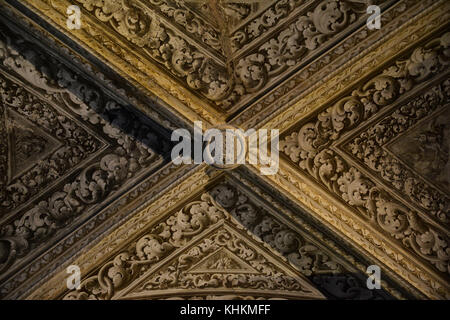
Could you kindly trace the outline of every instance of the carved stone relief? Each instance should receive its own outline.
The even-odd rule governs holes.
[[[373,127],[361,133],[344,148],[377,174],[393,188],[398,190],[420,207],[446,225],[449,221],[450,201],[447,190],[434,187],[434,183],[439,183],[438,178],[447,164],[448,154],[444,133],[449,111],[449,83],[447,79],[440,85],[433,87],[425,93],[394,110],[392,114],[385,117]],[[433,131],[425,131],[414,134],[407,129],[420,130],[420,124],[429,126]],[[393,153],[389,152],[389,140],[394,137],[398,137],[392,147]],[[410,169],[402,163],[406,159],[414,167]],[[400,161],[394,156],[400,156]],[[421,120],[419,125],[414,125]],[[436,125],[438,120],[441,125]],[[431,114],[432,118],[426,117]],[[424,142],[428,144],[425,148]],[[425,176],[428,180],[424,181]]]
[[[7,146],[9,157],[8,161],[9,173],[8,183],[2,186],[0,201],[0,212],[4,215],[25,204],[40,191],[67,174],[75,167],[96,155],[106,144],[81,127],[74,121],[56,110],[50,105],[37,97],[22,87],[21,83],[16,83],[0,75],[1,88],[0,92],[5,110],[5,120],[8,137],[4,142]]]
[[[103,92],[98,86],[91,83],[37,46],[12,31],[2,24],[0,35],[0,93],[1,97],[2,133],[7,138],[0,142],[5,155],[1,159],[0,210],[2,221],[0,232],[0,272],[3,277],[16,262],[37,253],[44,244],[48,244],[57,232],[69,232],[73,221],[86,214],[88,210],[101,203],[143,172],[154,170],[163,164],[162,154],[168,151],[169,143],[147,123],[138,119],[137,115]]]
[[[417,17],[418,13],[431,9],[436,3],[436,1],[423,2],[409,1],[399,1],[382,13],[384,34],[369,31],[365,28],[361,28],[339,42],[339,45],[329,49],[321,56],[301,68],[291,76],[287,78],[277,85],[273,90],[266,93],[258,100],[250,105],[232,120],[233,124],[241,126],[245,128],[253,128],[261,126],[270,119],[276,117],[282,109],[287,109],[298,101],[300,98],[309,93],[325,79],[332,77],[345,61],[349,61],[378,41],[383,41],[387,34],[394,33],[402,26],[405,21],[414,21]]]
[[[396,106],[395,102],[426,80],[446,72],[449,58],[448,53],[450,34],[446,33],[440,37],[432,40],[423,46],[415,49],[407,58],[398,61],[334,104],[315,116],[312,121],[304,124],[279,144],[285,154],[303,170],[313,177],[325,188],[335,194],[373,224],[399,241],[407,248],[436,267],[441,272],[448,274],[450,270],[449,264],[450,252],[448,245],[448,227],[449,201],[448,194],[436,192],[423,184],[418,184],[421,179],[392,159],[379,146],[437,108],[446,108],[449,101],[449,79],[442,80],[441,84],[430,89],[414,100],[405,105]],[[343,134],[357,129],[363,124],[367,131],[350,143],[348,148],[352,155],[363,160],[365,164],[378,173],[404,195],[404,203],[398,202],[381,182],[364,173],[357,165],[343,157],[339,144]],[[378,113],[387,108],[391,108],[393,115],[381,120],[385,126],[379,124],[367,127],[367,121],[373,120]],[[427,210],[421,211],[407,205],[411,199]],[[436,222],[429,222],[430,218]]]
[[[449,188],[449,34],[436,28],[445,21],[445,1],[293,0],[235,2],[231,1],[161,0],[75,0],[82,9],[84,28],[69,35],[65,26],[67,1],[19,1],[74,41],[69,44],[52,29],[42,35],[56,40],[50,54],[33,36],[22,35],[6,26],[0,26],[0,284],[0,298],[37,297],[75,299],[324,299],[381,299],[413,297],[448,297],[449,255],[448,238]],[[281,172],[272,181],[259,177],[242,177],[238,168],[228,174],[202,168],[166,166],[170,131],[199,116],[221,124],[226,120],[243,128],[264,126],[268,120],[283,126]],[[338,72],[344,64],[351,74],[336,85],[330,104],[319,101],[300,110],[304,118],[287,113],[300,94],[319,97],[324,81]],[[65,291],[63,268],[74,259],[85,265],[81,291]],[[383,31],[368,31],[365,25],[367,4],[379,4],[383,10]],[[365,268],[373,262],[383,266],[383,290],[367,290]],[[304,177],[309,198],[293,183],[295,194],[286,189],[278,191],[277,180],[292,178],[286,172]],[[397,58],[363,59],[379,51],[385,39],[401,39],[401,49],[384,48]],[[337,223],[314,218],[322,213],[307,206],[314,202],[330,211]],[[166,104],[149,108],[139,100],[147,95]],[[408,37],[392,36],[408,32],[413,23],[427,31]],[[370,228],[344,233],[341,225],[355,226],[358,220]],[[108,76],[126,84],[126,94],[119,94]],[[361,61],[369,61],[370,70],[354,72]],[[364,245],[355,246],[359,233],[365,238]],[[146,83],[165,88],[156,94]],[[136,109],[143,110],[156,122],[144,118]],[[90,53],[108,63],[104,67]],[[92,72],[96,67],[109,73]],[[141,78],[133,78],[134,73],[142,72]],[[6,0],[9,9],[17,6]],[[158,70],[149,77],[149,69]]]
[[[173,289],[180,290],[192,290],[202,295],[209,295],[213,292],[221,292],[225,295],[230,295],[230,290],[242,292],[244,296],[253,290],[261,290],[259,294],[266,297],[307,298],[313,293],[317,299],[322,295],[297,278],[301,275],[308,277],[326,296],[351,299],[386,298],[367,289],[355,269],[343,263],[321,244],[315,243],[297,231],[287,226],[250,200],[247,196],[229,183],[222,182],[209,191],[202,194],[199,199],[188,203],[180,211],[166,215],[165,220],[151,227],[149,231],[101,266],[94,275],[83,280],[81,290],[66,293],[64,299],[106,299],[163,298],[173,293]],[[300,274],[296,276],[287,264],[282,268],[278,262],[264,262],[269,256],[259,249],[262,243],[284,256],[287,262],[296,269]],[[275,277],[277,284],[273,283]]]
[[[8,165],[9,169],[8,178],[8,182],[16,178],[28,169],[30,157],[37,155],[39,162],[49,154],[55,152],[55,149],[60,146],[61,142],[55,139],[41,130],[23,117],[11,110],[6,110],[6,116],[5,118],[7,130],[9,134],[7,141],[9,146],[9,154]]]
[[[358,1],[349,0],[337,1],[333,0],[317,1],[304,12],[300,13],[290,25],[280,30],[278,34],[268,39],[254,52],[249,52],[236,59],[232,58],[227,51],[242,39],[250,37],[242,35],[242,31],[230,38],[225,34],[221,36],[209,29],[202,33],[202,42],[212,45],[217,50],[219,41],[226,59],[205,53],[188,38],[175,31],[171,24],[160,18],[159,14],[173,20],[196,38],[200,30],[206,29],[207,22],[195,22],[202,14],[196,16],[181,2],[162,1],[158,0],[149,2],[153,5],[158,5],[158,9],[152,10],[133,0],[126,0],[126,6],[113,2],[98,2],[91,0],[77,0],[86,10],[134,45],[142,49],[147,56],[162,66],[172,75],[177,77],[191,90],[200,94],[223,111],[234,107],[244,96],[261,90],[274,78],[279,76],[300,63],[304,57],[349,28],[355,27],[359,18],[365,15],[367,5]],[[252,25],[247,32],[262,31],[276,24],[276,22],[286,16],[289,10],[299,5],[299,1],[283,1],[268,8]],[[232,21],[247,18],[252,10],[248,4],[227,3],[213,11],[209,4],[197,4],[192,7],[201,12],[215,11],[207,15],[217,20],[224,20],[220,16],[221,9]]]
[[[262,252],[258,252],[256,248],[249,245],[251,242],[240,234],[226,225],[215,229],[207,236],[193,246],[187,248],[176,258],[171,260],[162,267],[144,276],[142,280],[126,291],[120,298],[126,299],[135,298],[140,296],[151,297],[163,296],[166,289],[169,296],[173,294],[173,290],[179,290],[181,294],[187,290],[195,290],[215,293],[240,292],[244,295],[248,292],[258,292],[262,295],[302,299],[324,299],[323,295],[309,284],[299,275],[272,262]]]
[[[441,112],[433,113],[432,118],[417,125],[394,141],[394,142],[387,146],[388,149],[416,173],[423,176],[430,183],[436,186],[443,194],[450,193],[450,152],[450,110],[449,105],[446,105]]]

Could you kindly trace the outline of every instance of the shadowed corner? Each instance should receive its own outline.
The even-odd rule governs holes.
[[[122,92],[114,92],[114,84],[101,80],[95,81],[92,77],[92,70],[87,71],[86,65],[75,66],[70,55],[59,53],[58,58],[46,47],[30,34],[21,32],[19,27],[6,16],[0,14],[0,57],[3,61],[0,115],[0,133],[9,146],[0,158],[0,204],[0,212],[11,220],[12,214],[21,209],[24,215],[15,221],[7,221],[0,231],[0,271],[2,282],[17,271],[17,263],[37,250],[38,244],[56,235],[61,239],[60,229],[66,228],[75,218],[78,224],[93,216],[96,212],[86,215],[85,210],[94,204],[106,199],[112,195],[116,198],[122,195],[121,187],[131,182],[136,185],[171,161],[170,152],[173,144],[170,140],[171,130],[142,113],[128,101],[128,83]],[[65,175],[65,187],[48,199],[42,199],[37,206],[22,208],[24,203],[40,189],[52,187],[52,182]],[[33,185],[27,186],[19,178],[30,170],[37,171],[36,165],[43,167],[42,177],[35,175]],[[30,101],[23,101],[13,95],[25,94]],[[78,121],[85,123],[85,128],[76,128]],[[41,108],[37,107],[39,98],[44,101]],[[80,168],[79,164],[86,162],[86,168]],[[149,98],[145,103],[156,105]],[[52,108],[52,104],[58,105],[58,110]],[[96,156],[99,162],[93,161]],[[46,116],[51,120],[43,120]]]

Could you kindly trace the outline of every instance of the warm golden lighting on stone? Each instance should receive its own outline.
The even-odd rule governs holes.
[[[4,0],[0,4],[0,299],[446,299],[450,298],[449,268],[450,152],[449,65],[450,61],[449,0],[341,0],[187,1]],[[225,166],[171,162],[171,133],[180,128],[192,133],[197,122],[207,129],[278,130],[280,134],[276,174],[261,174],[262,163],[242,163]],[[376,265],[381,271],[381,289],[369,288],[367,267]],[[381,9],[380,28],[368,28],[368,4]],[[68,266],[80,271],[79,286],[68,287]]]

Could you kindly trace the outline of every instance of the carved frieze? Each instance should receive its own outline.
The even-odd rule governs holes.
[[[442,84],[431,88],[418,97],[411,100],[406,104],[399,105],[390,115],[386,116],[372,127],[360,133],[344,147],[346,151],[356,157],[389,185],[406,196],[424,211],[433,216],[439,222],[448,225],[450,210],[450,201],[447,189],[436,187],[435,184],[446,186],[446,169],[448,161],[448,142],[446,137],[448,124],[450,93],[450,82],[446,79]],[[405,132],[423,124],[429,127],[411,136],[411,131]]]
[[[260,1],[133,0],[7,1],[1,16],[27,15],[29,21],[37,19],[24,8],[28,8],[51,25],[41,38],[55,38],[52,55],[33,37],[2,26],[0,32],[0,251],[0,297],[88,299],[217,299],[303,298],[364,299],[449,297],[448,279],[449,147],[449,35],[443,31],[448,5],[445,1],[294,0]],[[269,178],[248,174],[258,166],[241,167],[225,174],[210,168],[164,166],[168,132],[198,118],[207,120],[208,125],[229,122],[246,129],[271,126],[282,131],[280,171]],[[66,291],[66,265],[74,263],[82,267],[82,290]],[[367,290],[365,268],[374,263],[382,267],[382,290]],[[382,31],[366,29],[367,5],[378,4],[382,9]],[[67,31],[66,10],[69,3],[81,6],[82,29]],[[120,92],[108,77],[125,83]],[[142,98],[165,102],[155,108]],[[134,109],[146,112],[156,122],[146,119]],[[162,136],[155,122],[169,129]]]
[[[151,125],[140,120],[130,109],[107,95],[99,88],[28,40],[17,34],[2,23],[0,42],[1,83],[0,87],[2,120],[5,124],[7,139],[1,141],[2,144],[9,142],[4,148],[9,158],[2,157],[2,170],[9,169],[11,161],[26,160],[27,153],[33,152],[27,161],[16,163],[12,172],[22,171],[19,177],[9,175],[14,179],[9,183],[0,185],[0,212],[4,215],[0,232],[0,272],[3,276],[15,262],[39,251],[39,247],[46,243],[58,232],[71,229],[71,223],[107,198],[145,170],[154,170],[163,163],[162,154],[167,151],[169,145]],[[30,122],[39,129],[33,131],[34,136],[29,136],[32,126],[25,127],[25,121]],[[8,168],[3,164],[8,162]]]
[[[25,89],[21,83],[15,83],[0,74],[0,94],[3,101],[2,105],[5,110],[5,120],[8,137],[1,143],[5,143],[9,157],[7,163],[9,168],[8,183],[1,186],[0,212],[4,215],[25,204],[42,189],[69,173],[72,169],[97,153],[104,147],[105,143],[80,126],[74,121]]]
[[[240,292],[242,295],[259,292],[260,295],[279,297],[303,299],[324,299],[323,295],[306,281],[307,280],[286,266],[282,266],[252,245],[251,241],[225,224],[214,229],[209,234],[193,245],[183,250],[175,259],[171,259],[162,267],[143,275],[143,279],[124,292],[120,298],[125,299],[140,297],[158,297],[173,294],[173,290],[178,290],[181,294],[187,290],[193,291],[217,293],[222,292],[223,294]]]
[[[178,212],[167,214],[165,220],[153,226],[125,249],[97,268],[96,274],[83,280],[81,290],[71,291],[65,294],[65,299],[100,299],[161,298],[170,294],[175,290],[192,290],[205,296],[219,291],[226,295],[230,294],[230,287],[244,294],[258,289],[262,295],[269,297],[306,298],[312,293],[309,286],[295,280],[301,274],[306,277],[327,296],[338,298],[356,298],[363,299],[384,297],[367,289],[355,269],[342,262],[342,257],[334,257],[332,252],[324,246],[286,225],[280,220],[257,205],[238,189],[229,183],[222,182],[201,195],[199,199],[189,202]],[[300,274],[295,277],[288,265],[281,267],[279,262],[262,262],[269,257],[259,249],[261,242],[286,258],[283,263],[289,262]],[[278,272],[277,285],[273,283],[274,272]],[[276,292],[270,293],[265,290],[270,287]]]
[[[406,179],[399,165],[392,162],[387,154],[376,146],[389,138],[390,134],[395,135],[402,131],[401,127],[410,125],[440,106],[448,105],[449,99],[449,81],[445,80],[408,104],[398,106],[394,103],[425,81],[448,71],[448,61],[449,34],[447,33],[416,49],[405,59],[399,60],[334,104],[315,116],[311,122],[307,122],[280,142],[281,150],[301,169],[313,177],[328,190],[339,197],[361,215],[392,237],[400,241],[407,248],[436,267],[441,272],[450,273],[449,264],[450,249],[448,245],[448,196],[434,191],[417,182],[422,179],[412,176]],[[379,181],[368,175],[356,165],[343,156],[339,144],[342,136],[374,118],[386,108],[391,108],[393,115],[382,120],[391,124],[384,134],[379,124],[369,128],[349,145],[352,154],[358,158],[364,159],[365,164],[403,193],[405,197],[404,203],[398,201],[392,195]],[[417,210],[406,205],[411,199],[422,204],[426,211]],[[436,223],[431,223],[429,215],[437,219]]]
[[[291,24],[283,28],[270,38],[265,40],[256,50],[249,51],[235,59],[228,52],[230,47],[236,46],[238,39],[251,38],[256,36],[243,36],[242,31],[230,38],[227,34],[217,35],[214,31],[206,30],[202,33],[202,42],[211,44],[217,48],[220,43],[226,59],[202,51],[190,38],[176,31],[169,21],[174,21],[196,39],[200,30],[207,28],[205,22],[196,22],[197,16],[189,11],[185,4],[168,1],[150,1],[150,5],[159,5],[157,9],[152,9],[134,0],[127,0],[125,6],[118,2],[98,2],[91,0],[76,0],[94,17],[123,37],[131,44],[140,48],[145,55],[168,71],[172,75],[179,78],[189,90],[201,95],[223,112],[232,109],[245,96],[261,90],[276,78],[298,65],[306,55],[317,50],[334,37],[339,38],[347,29],[357,26],[359,18],[366,14],[367,4],[360,1],[347,0],[339,1],[331,0],[315,2],[300,13]],[[254,34],[257,29],[259,33],[275,25],[293,8],[300,4],[295,1],[291,3],[284,1],[266,9],[258,19],[252,21],[251,27],[246,31]],[[198,5],[194,8],[200,9],[206,6],[208,11],[220,22],[220,12],[235,20],[247,18],[251,13],[246,13],[246,4],[225,3],[214,10],[208,5]],[[161,19],[160,14],[170,20]],[[231,21],[224,21],[228,26]]]

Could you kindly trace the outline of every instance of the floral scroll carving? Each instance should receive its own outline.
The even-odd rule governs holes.
[[[380,174],[382,178],[395,188],[407,196],[415,203],[445,224],[449,222],[450,202],[449,195],[431,186],[415,176],[416,174],[409,169],[387,151],[384,146],[391,139],[403,133],[418,122],[438,109],[449,109],[444,105],[450,101],[450,83],[447,79],[440,85],[432,88],[420,96],[403,105],[373,127],[362,133],[344,148],[371,169]],[[447,162],[448,152],[440,148],[439,141],[434,144],[433,153],[425,149],[416,157],[430,157],[427,167],[422,172],[426,175],[430,163],[435,164],[435,170],[443,170]],[[437,136],[442,133],[429,132],[432,136],[426,136],[426,131],[423,138],[430,147],[432,142],[439,138],[442,145],[443,136]]]
[[[174,21],[195,38],[197,38],[218,52],[223,53],[220,36],[219,32],[212,26],[203,19],[199,17],[182,2],[171,3],[171,1],[159,0],[150,0],[150,4],[153,4],[152,8],[162,13],[161,14]]]
[[[162,23],[162,21],[149,10],[140,6],[132,1],[112,1],[100,2],[89,0],[78,0],[86,9],[94,14],[96,18],[107,23],[117,32],[135,45],[141,48],[153,59],[162,65],[173,74],[183,79],[189,88],[199,92],[212,101],[217,101],[224,98],[228,93],[230,86],[225,67],[219,65],[210,58],[206,56]]]
[[[231,251],[250,254],[249,258],[244,260],[248,262],[257,257],[249,249],[235,250],[242,245],[238,240],[231,242],[229,232],[220,233],[213,232],[214,236],[210,239],[207,230],[226,221],[239,228],[245,228],[266,244],[282,254],[304,275],[312,278],[326,292],[344,297],[351,292],[369,296],[373,296],[358,279],[348,275],[350,271],[316,244],[306,239],[299,233],[284,225],[261,208],[259,208],[243,194],[228,183],[221,183],[209,191],[202,194],[199,200],[188,203],[179,211],[171,215],[164,221],[152,227],[149,232],[132,243],[129,247],[101,266],[94,275],[82,281],[81,290],[68,292],[64,299],[110,299],[123,290],[153,266],[178,250],[187,246],[194,237],[205,234],[200,245],[195,246],[187,253],[179,256],[179,262],[186,267],[206,254],[214,251],[221,242],[226,242]],[[152,281],[157,281],[160,286],[174,287],[177,277],[170,266],[166,271],[155,271],[155,279],[146,281],[143,289],[149,289],[153,287]],[[203,282],[201,274],[195,276],[186,274],[186,288],[200,288],[219,283],[228,283],[229,279],[218,276],[213,283]],[[331,284],[333,277],[341,272],[345,274],[338,276],[347,280],[349,285],[342,287],[337,284]],[[286,285],[297,285],[286,277]],[[258,277],[259,281],[267,281]]]
[[[305,2],[301,0],[282,0],[276,2],[266,10],[239,29],[232,33],[231,38],[231,45],[234,52],[242,48],[247,44],[260,37],[265,32],[273,28],[281,21],[285,18],[288,17],[291,12],[300,5]]]
[[[30,172],[38,185],[46,179],[53,179],[59,177],[59,172],[74,165],[71,161],[75,161],[85,153],[91,153],[101,146],[99,142],[90,138],[86,131],[76,127],[74,122],[56,112],[51,105],[61,106],[75,117],[81,118],[104,134],[110,146],[97,161],[79,170],[72,181],[68,180],[62,188],[43,199],[23,214],[0,228],[0,273],[4,273],[19,257],[24,257],[36,248],[57,231],[67,226],[76,218],[88,209],[106,199],[109,195],[142,170],[151,168],[161,162],[161,157],[157,152],[163,153],[168,150],[168,144],[147,124],[137,119],[137,115],[107,96],[101,89],[85,80],[57,60],[38,50],[34,44],[13,33],[3,26],[0,35],[0,63],[3,70],[26,84],[41,97],[45,97],[46,102],[7,80],[2,80],[0,91],[5,106],[11,106],[19,109],[41,126],[46,127],[57,136],[74,143],[52,155],[49,160],[50,171],[41,173],[46,178],[39,178],[39,172]],[[2,209],[10,210],[26,199],[28,190],[26,186],[34,180],[25,180],[22,184],[11,187],[11,194],[5,194],[2,189],[0,196]]]
[[[295,21],[258,47],[257,51],[235,61],[236,69],[234,73],[235,80],[234,89],[227,99],[221,102],[223,107],[227,108],[238,102],[242,96],[258,91],[267,85],[269,81],[280,75],[288,69],[298,64],[306,55],[315,50],[355,22],[361,15],[365,14],[366,5],[358,1],[330,1],[323,1],[316,5],[314,9],[298,17]],[[262,26],[252,25],[252,30],[255,35],[262,31],[275,22],[275,16],[284,16],[295,3],[280,0],[274,8],[266,12],[268,23],[263,23],[265,17],[262,17]],[[245,42],[248,38],[242,32],[235,35],[232,39],[233,46],[239,46],[239,42]]]
[[[243,290],[248,289],[267,291],[282,291],[301,296],[302,294],[319,299],[321,295],[313,291],[292,275],[286,274],[255,249],[247,245],[245,241],[225,228],[218,230],[212,235],[204,239],[197,245],[191,248],[185,253],[180,255],[178,259],[154,274],[143,282],[134,292],[144,292],[150,290],[179,289],[187,290],[191,289],[230,288]],[[208,268],[202,272],[190,271],[196,264],[210,257]],[[250,270],[246,270],[235,260],[231,260],[233,256],[245,263]],[[218,252],[223,254],[213,255]],[[232,267],[232,262],[236,263]]]
[[[32,119],[40,126],[59,139],[64,142],[64,146],[58,149],[49,157],[39,162],[33,169],[28,171],[19,178],[14,180],[3,188],[0,195],[0,211],[4,212],[12,210],[26,202],[53,181],[61,177],[71,168],[79,164],[90,155],[98,151],[104,145],[85,130],[81,128],[72,120],[58,112],[49,105],[21,87],[5,78],[0,77],[0,95],[6,108],[11,108]],[[25,136],[15,133],[15,145],[19,152],[17,161],[25,161],[26,157],[39,152],[38,148],[42,149],[49,142],[40,137],[28,132]]]
[[[423,259],[434,265],[440,271],[446,273],[450,272],[449,259],[448,235],[423,219],[421,214],[408,208],[394,199],[390,193],[347,161],[331,146],[338,141],[342,134],[355,128],[380,110],[397,101],[400,97],[431,77],[446,71],[449,61],[450,34],[446,33],[439,38],[433,40],[422,47],[415,49],[409,57],[386,69],[362,86],[316,116],[314,121],[306,123],[297,131],[288,136],[280,143],[280,147],[286,155],[301,168],[329,190],[336,194],[370,221],[374,225],[390,235]],[[389,130],[396,130],[408,120],[405,114],[413,118],[426,111],[427,105],[432,109],[434,103],[448,103],[449,91],[449,83],[447,79],[438,87],[423,95],[419,109],[414,109],[415,104],[400,107],[393,116],[398,122],[377,139],[389,138]],[[437,208],[429,207],[430,213],[443,222],[448,222],[448,206],[444,197],[434,203]],[[374,151],[375,146],[370,143],[366,145],[360,137],[351,147],[355,155]],[[380,167],[377,163],[379,153],[366,158],[370,166],[379,171]],[[380,130],[379,126],[368,130]],[[406,180],[404,188],[408,188]],[[430,201],[434,202],[432,195]]]
[[[235,61],[220,63],[206,55],[179,35],[153,11],[132,0],[112,1],[76,0],[98,19],[107,24],[171,73],[184,81],[188,88],[200,94],[224,110],[229,109],[239,102],[244,95],[260,90],[272,79],[300,62],[306,54],[316,49],[354,23],[366,12],[366,4],[355,0],[329,0],[317,3],[311,11],[299,16],[296,21],[260,46],[256,52],[247,54]],[[176,22],[197,38],[202,31],[202,40],[217,50],[221,40],[215,32],[207,28],[205,23],[199,22],[180,2],[177,6],[168,1],[152,0],[151,5],[159,5],[157,11]],[[260,32],[273,25],[288,13],[290,9],[296,6],[296,1],[280,1],[248,29],[249,35],[244,34],[240,31],[232,37],[231,45],[235,47],[241,45]],[[237,11],[233,6],[226,6],[227,10]],[[231,61],[233,57],[225,57]]]

